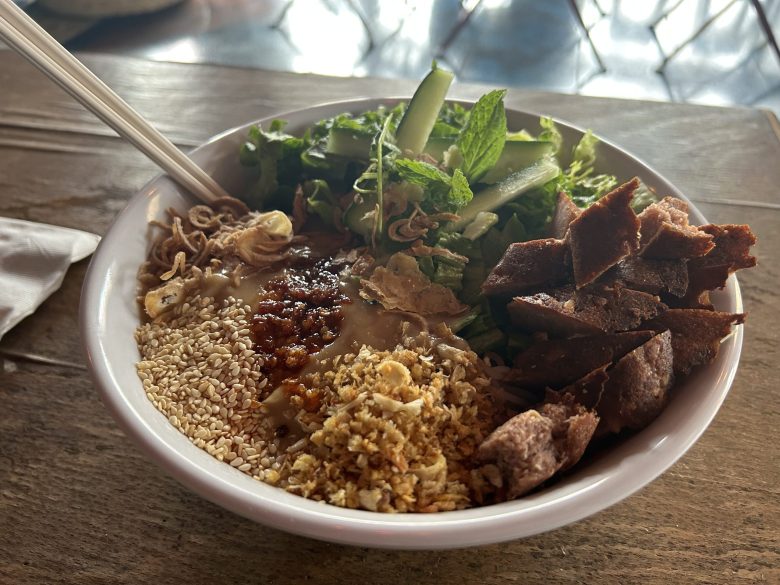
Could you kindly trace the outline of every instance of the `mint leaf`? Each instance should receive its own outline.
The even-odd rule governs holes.
[[[397,159],[396,164],[396,171],[402,180],[422,187],[425,193],[424,206],[440,211],[454,212],[465,206],[474,197],[465,176],[458,168],[452,177],[439,169],[435,166],[425,162],[408,159]]]
[[[451,187],[449,195],[449,203],[456,209],[460,209],[469,203],[473,198],[473,194],[469,186],[469,183],[466,177],[460,169],[456,169],[451,180]]]
[[[471,184],[475,183],[489,170],[495,165],[502,151],[506,137],[507,127],[503,99],[507,90],[494,90],[481,97],[472,109],[468,119],[456,142],[463,158],[463,163],[461,170]]]
[[[431,184],[436,183],[445,184],[448,188],[451,181],[451,177],[433,165],[422,161],[418,161],[410,159],[398,159],[396,162],[396,168],[402,179],[427,189]]]

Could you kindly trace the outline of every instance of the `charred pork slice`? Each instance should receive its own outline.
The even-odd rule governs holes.
[[[507,486],[507,498],[513,499],[526,493],[554,475],[557,471],[567,469],[579,461],[593,435],[598,424],[598,417],[578,404],[545,404],[538,410],[529,410],[514,417],[495,430],[477,449],[477,460],[484,464],[494,463],[501,471]]]
[[[568,239],[570,246],[575,284],[580,288],[592,282],[622,259],[636,251],[639,246],[639,220],[629,205],[640,181],[636,178],[612,191],[581,213],[569,226]]]
[[[729,275],[739,269],[752,267],[756,265],[756,258],[750,254],[750,249],[756,242],[756,237],[747,225],[726,224],[722,225],[708,224],[699,228],[702,232],[706,233],[714,238],[714,248],[705,256],[692,259],[688,264],[689,287],[682,304],[689,307],[709,306],[706,292],[723,288]]]
[[[516,295],[533,288],[542,288],[556,285],[570,277],[570,269],[566,263],[567,247],[563,240],[551,239],[542,239],[511,244],[501,259],[488,276],[482,286],[483,293],[487,295]]]
[[[684,375],[689,373],[696,366],[706,364],[714,360],[717,355],[721,340],[731,332],[732,325],[744,323],[745,314],[735,314],[702,309],[670,309],[658,317],[644,324],[649,328],[659,331],[670,330],[672,337],[671,341],[674,357],[674,369],[677,374]]]
[[[549,229],[549,233],[550,237],[558,239],[563,239],[567,232],[571,223],[581,214],[581,210],[576,206],[568,195],[563,192],[559,192],[555,210]]]
[[[559,389],[580,379],[601,366],[608,365],[649,340],[654,334],[648,331],[634,331],[609,335],[601,335],[543,341],[536,343],[518,355],[514,361],[514,366],[506,378],[513,384],[528,390]]]
[[[619,360],[616,365],[607,371],[608,379],[605,383],[596,410],[600,417],[599,434],[610,432],[618,432],[624,428],[638,430],[646,426],[659,415],[668,402],[669,392],[674,382],[672,336],[669,331],[664,331]]]
[[[701,308],[711,310],[713,309],[709,296],[710,291],[723,288],[730,274],[729,265],[704,266],[700,266],[695,268],[688,268],[688,273],[689,285],[685,295],[680,299],[679,303],[669,301],[675,308],[679,307],[686,308]]]
[[[646,258],[663,259],[690,258],[699,257],[708,253],[714,247],[713,236],[689,224],[688,217],[688,206],[684,201],[670,197],[666,197],[662,200],[649,206],[639,214],[640,228],[640,255]]]
[[[572,400],[588,409],[595,409],[600,421],[596,434],[601,435],[618,432],[624,428],[638,430],[650,423],[665,407],[674,380],[673,363],[672,337],[669,331],[654,335],[651,339],[622,357],[613,367],[603,366],[592,371],[576,382],[559,391],[547,391],[546,401],[558,403]]]
[[[509,303],[508,308],[512,323],[519,328],[533,332],[546,332],[555,337],[568,337],[578,335],[595,335],[603,333],[614,333],[634,329],[643,321],[657,316],[667,308],[656,296],[618,286],[594,285],[583,290],[576,290],[570,286],[543,293],[516,297]]]
[[[711,235],[714,239],[714,248],[705,256],[693,262],[694,267],[703,266],[728,265],[730,272],[755,266],[757,262],[755,257],[749,254],[750,248],[758,241],[748,225],[732,224],[724,224],[720,225],[708,224],[698,228],[703,232]]]
[[[586,409],[595,410],[601,400],[605,385],[609,378],[607,371],[611,364],[606,364],[593,370],[578,380],[559,391],[551,390],[547,390],[545,399],[550,402],[559,403],[563,400],[564,402],[571,400],[583,405]]]
[[[686,295],[689,282],[688,271],[685,259],[660,260],[632,256],[621,261],[613,268],[609,272],[602,281],[621,284],[628,288],[656,295],[663,293],[668,293],[676,297],[682,297]]]

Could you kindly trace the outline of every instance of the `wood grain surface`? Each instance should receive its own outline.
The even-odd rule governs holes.
[[[101,404],[87,374],[79,343],[76,308],[87,262],[73,265],[61,289],[0,342],[0,585],[51,583],[246,583],[611,583],[780,583],[780,398],[778,340],[780,234],[780,137],[774,115],[756,110],[589,98],[510,90],[507,106],[547,113],[589,128],[638,155],[681,188],[713,222],[749,223],[759,237],[759,266],[740,277],[748,319],[742,361],[730,395],[710,428],[681,461],[639,493],[584,521],[541,536],[493,546],[442,552],[394,552],[333,545],[286,534],[245,520],[190,493],[145,459],[118,429]],[[0,215],[56,224],[103,233],[131,195],[158,172],[156,168],[31,67],[6,51],[0,51]],[[82,55],[86,63],[175,142],[187,148],[224,129],[263,116],[338,98],[408,94],[417,83],[374,79],[342,79]],[[484,88],[455,85],[452,94],[475,99]]]

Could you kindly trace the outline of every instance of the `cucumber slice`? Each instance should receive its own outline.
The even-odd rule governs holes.
[[[500,156],[493,168],[489,170],[478,182],[488,184],[494,184],[515,172],[529,166],[548,155],[555,153],[555,144],[545,141],[507,140]],[[455,142],[455,137],[431,137],[424,147],[423,152],[431,156],[441,163],[444,159],[444,154]]]
[[[483,183],[493,184],[526,167],[530,166],[544,157],[555,153],[555,146],[552,142],[540,141],[507,141],[497,162],[479,181]]]
[[[561,169],[551,160],[545,158],[528,167],[516,172],[497,183],[489,186],[475,194],[471,202],[459,212],[460,220],[451,225],[451,229],[456,230],[462,229],[475,219],[479,212],[494,211],[523,193],[544,184],[557,176]]]
[[[467,225],[463,232],[463,237],[464,237],[472,241],[479,238],[489,231],[492,226],[498,223],[499,219],[498,215],[492,212],[483,211],[476,214],[474,221]]]
[[[396,145],[402,152],[408,150],[416,154],[422,151],[429,137],[445,99],[449,87],[454,77],[454,73],[440,69],[435,65],[419,85],[412,98],[396,131]]]
[[[373,137],[363,133],[359,133],[349,129],[341,128],[331,128],[328,135],[325,151],[327,153],[359,160],[368,161],[370,156],[370,148]]]
[[[373,220],[366,218],[366,214],[372,211],[376,208],[376,202],[373,197],[368,197],[364,196],[360,202],[353,201],[344,213],[343,221],[346,226],[352,232],[362,236],[367,241],[369,241],[373,228]]]

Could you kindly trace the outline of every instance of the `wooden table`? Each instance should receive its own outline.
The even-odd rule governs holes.
[[[740,276],[749,317],[741,365],[729,397],[711,427],[684,458],[656,481],[620,504],[575,525],[533,538],[483,548],[438,552],[391,552],[331,545],[279,532],[238,517],[188,492],[143,457],[109,418],[88,378],[79,344],[76,307],[87,261],[73,265],[61,289],[0,342],[3,370],[0,386],[0,584],[39,583],[523,583],[780,583],[780,435],[779,334],[780,288],[780,133],[776,117],[764,111],[589,98],[510,90],[507,105],[547,113],[593,129],[649,162],[691,197],[712,222],[749,223],[761,239],[757,249],[760,266]],[[0,52],[0,214],[103,233],[132,194],[159,171],[26,63],[6,52]],[[85,62],[176,143],[187,148],[224,129],[266,115],[341,97],[408,94],[416,82],[369,79],[340,79],[204,66],[166,64],[84,55]],[[452,93],[465,98],[480,96],[483,88],[457,85]]]

